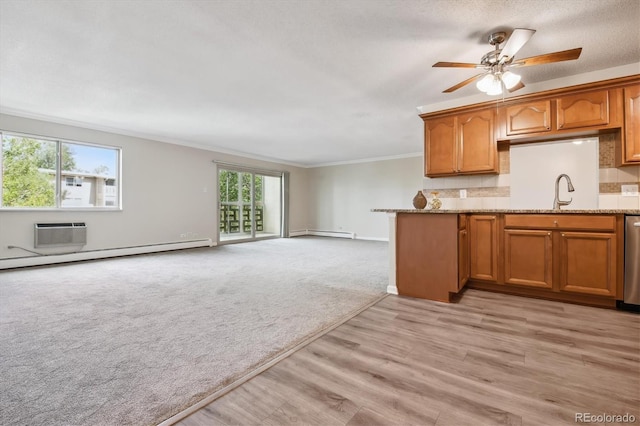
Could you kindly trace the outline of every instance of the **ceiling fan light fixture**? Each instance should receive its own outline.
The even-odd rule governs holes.
[[[494,80],[494,75],[491,73],[486,73],[476,84],[476,86],[480,91],[487,92],[490,88]]]
[[[502,88],[503,84],[498,74],[489,73],[487,76],[483,77],[481,81],[484,84],[480,85],[480,84],[477,85],[478,89],[484,92],[488,95],[498,95],[502,93]]]
[[[489,88],[486,92],[486,94],[491,96],[498,95],[502,94],[502,82],[499,76],[495,75],[494,76]]]
[[[507,71],[502,74],[501,78],[507,90],[511,89],[517,85],[520,81],[521,80],[521,76],[510,71]]]

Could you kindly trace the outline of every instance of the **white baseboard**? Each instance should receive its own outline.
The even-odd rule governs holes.
[[[366,237],[356,236],[355,239],[362,240],[374,241],[389,242],[389,238],[373,237]]]
[[[313,230],[308,229],[306,230],[290,231],[290,237],[303,236],[318,236],[340,238],[356,239],[355,233],[351,232],[339,231],[333,231]]]
[[[150,253],[209,246],[210,247],[215,245],[211,239],[174,242],[121,248],[107,249],[75,252],[66,254],[34,256],[0,259],[0,270],[5,269],[61,263],[84,260],[91,260],[129,255]]]
[[[328,237],[341,238],[355,239],[355,233],[351,232],[337,231],[331,231],[311,230],[307,230],[307,235],[320,236]]]
[[[306,236],[310,235],[315,236],[320,236],[340,238],[344,238],[375,241],[389,242],[389,238],[373,237],[365,237],[357,236],[354,232],[336,231],[332,231],[310,230],[302,230],[290,231],[289,234],[290,237]]]
[[[398,290],[396,286],[389,285],[387,288],[387,293],[390,294],[399,295]]]

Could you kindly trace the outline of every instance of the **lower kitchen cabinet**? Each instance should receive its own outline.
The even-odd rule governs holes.
[[[497,215],[489,215],[473,214],[469,216],[468,224],[469,234],[469,247],[470,279],[494,282],[498,282],[498,224]]]
[[[428,214],[398,213],[396,219],[396,284],[398,292],[401,295],[447,302],[465,285],[468,275],[468,269],[464,266],[467,258],[466,253],[466,215],[450,214]]]
[[[560,236],[559,259],[559,290],[569,292],[605,296],[616,296],[616,235],[612,233],[574,232],[562,232]]]
[[[460,215],[459,220],[458,243],[458,290],[461,290],[466,284],[469,278],[469,243],[467,225],[467,215]]]
[[[451,213],[397,213],[395,224],[395,257],[396,261],[395,284],[400,295],[449,302],[466,286],[474,288],[599,306],[614,307],[618,296],[622,296],[623,268],[623,214],[527,213],[474,213]]]
[[[544,230],[525,230],[505,229],[504,234],[504,284],[509,284],[551,289],[553,288],[553,265],[552,232]]]
[[[504,218],[503,241],[504,249],[503,266],[505,286],[517,288],[535,288],[546,292],[546,297],[564,297],[601,296],[610,300],[617,295],[618,261],[617,219],[615,215],[547,214],[505,214]]]

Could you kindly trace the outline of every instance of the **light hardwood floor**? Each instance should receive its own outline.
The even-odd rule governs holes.
[[[640,424],[640,316],[630,313],[472,290],[467,290],[458,304],[447,304],[397,296],[389,296],[337,328],[180,422],[180,426],[223,425],[458,425],[575,425],[576,413],[623,415],[629,412]]]

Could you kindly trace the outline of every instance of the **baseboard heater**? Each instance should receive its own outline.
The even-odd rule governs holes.
[[[126,247],[102,249],[83,251],[77,251],[69,253],[57,254],[50,254],[39,256],[30,256],[0,259],[0,270],[23,267],[45,265],[78,261],[101,259],[124,256],[143,254],[201,247],[211,247],[215,245],[211,239],[202,239],[200,240],[181,241]]]
[[[82,246],[87,244],[87,228],[85,222],[76,222],[72,223],[36,223],[34,234],[34,248],[54,247],[75,246]]]
[[[376,241],[389,242],[389,237],[375,237],[357,236],[355,232],[337,231],[306,230],[296,230],[289,232],[289,237],[293,237],[306,236],[310,235],[313,236],[322,236],[340,238],[356,239],[363,240]]]
[[[319,236],[331,237],[338,238],[342,238],[355,239],[355,233],[351,232],[341,231],[334,231],[318,230],[306,229],[306,235]]]

